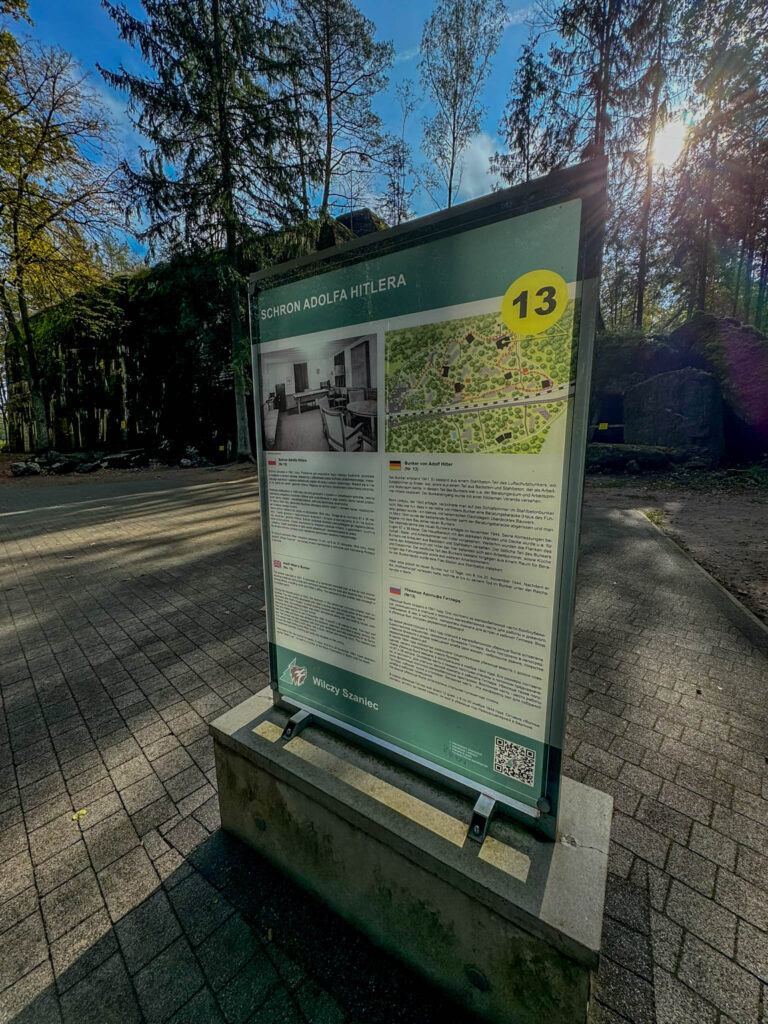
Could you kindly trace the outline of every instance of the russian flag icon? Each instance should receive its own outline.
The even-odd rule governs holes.
[[[390,586],[389,590],[390,594],[399,595],[401,595],[401,589],[400,587]]]

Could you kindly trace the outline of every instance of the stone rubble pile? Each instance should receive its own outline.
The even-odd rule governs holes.
[[[151,455],[145,448],[110,453],[88,452],[67,453],[63,454],[54,450],[11,463],[11,473],[15,477],[46,475],[61,475],[73,473],[87,474],[102,469],[126,469],[146,467],[154,460],[170,465],[174,460],[169,459],[164,451],[159,453],[159,460]],[[207,467],[213,465],[196,448],[189,446],[178,464],[183,468]]]

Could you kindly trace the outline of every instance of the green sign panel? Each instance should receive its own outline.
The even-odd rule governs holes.
[[[273,686],[287,704],[312,710],[355,734],[448,779],[492,795],[551,835],[555,831],[589,381],[597,292],[604,181],[603,166],[586,165],[255,277],[252,320],[267,607]]]

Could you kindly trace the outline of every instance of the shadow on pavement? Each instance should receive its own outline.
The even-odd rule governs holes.
[[[0,1022],[103,1024],[182,1022],[459,1022],[468,1018],[220,829],[208,722],[268,682],[256,484],[249,479],[233,486],[133,488],[121,496],[86,486],[69,488],[56,509],[49,488],[0,494],[0,664],[4,718],[0,732]],[[764,979],[735,935],[764,935],[768,911],[768,725],[765,633],[751,633],[741,612],[645,521],[625,512],[586,515],[576,610],[564,772],[613,795],[616,804],[595,1024],[654,1024],[658,1020],[756,1020]]]
[[[52,945],[56,981],[34,990],[44,974],[36,972],[26,976],[26,993],[18,991],[14,1024],[42,1024],[62,1020],[67,1024],[127,1024],[162,1021],[208,1024],[250,1022],[257,1024],[345,1024],[471,1022],[472,1018],[386,954],[370,945],[361,935],[234,838],[219,830],[192,852],[187,859],[136,906],[130,906],[137,880],[125,877],[124,912],[113,926],[105,913],[92,915]]]

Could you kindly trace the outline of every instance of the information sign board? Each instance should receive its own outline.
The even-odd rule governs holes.
[[[251,310],[267,614],[272,685],[289,705],[314,711],[340,727],[459,785],[470,785],[555,833],[605,188],[605,164],[590,163],[256,275]]]

